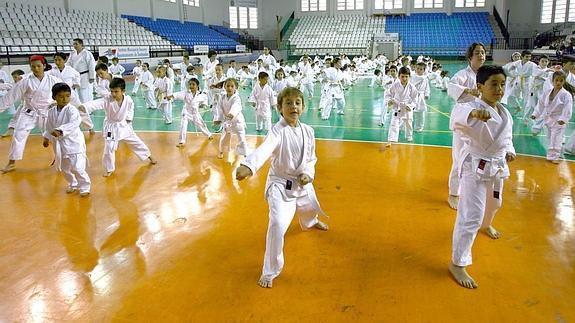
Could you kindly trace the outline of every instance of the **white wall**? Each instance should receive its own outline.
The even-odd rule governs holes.
[[[552,28],[554,24],[540,24],[541,4],[541,0],[530,0],[528,6],[525,1],[511,0],[497,0],[504,2],[498,5],[497,8],[502,18],[503,22],[507,24],[510,37],[533,37],[536,31],[544,31]],[[507,12],[509,9],[509,16],[507,20]]]
[[[121,14],[125,14],[139,16],[151,16],[150,0],[137,1],[131,0],[118,0],[118,12]]]
[[[100,0],[88,1],[68,0],[69,4],[69,10],[75,10],[73,9],[82,10],[92,11],[109,12],[114,12],[114,7],[113,0]]]
[[[4,6],[7,2],[14,3],[33,4],[37,5],[53,7],[64,7],[64,4],[65,0],[19,0],[9,1],[4,0],[0,1],[0,3]]]

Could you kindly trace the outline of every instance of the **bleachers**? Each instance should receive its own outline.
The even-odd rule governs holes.
[[[301,55],[305,53],[313,55],[337,54],[344,52],[349,55],[354,55],[367,54],[368,50],[369,42],[376,31],[383,31],[385,27],[386,21],[384,17],[370,17],[359,15],[343,15],[334,17],[326,16],[305,16],[299,19],[297,26],[289,37],[288,41],[293,50],[293,55]]]
[[[224,35],[197,22],[187,22],[181,23],[175,20],[161,19],[153,20],[150,18],[137,16],[123,15],[121,16],[156,33],[170,40],[176,44],[185,48],[192,49],[194,45],[208,45],[210,49],[219,51],[223,50],[230,51],[234,51],[238,42],[225,36]]]
[[[85,46],[127,46],[131,45],[150,46],[152,50],[177,49],[168,41],[143,28],[129,22],[110,13],[75,10],[68,13],[62,8],[47,7],[47,6],[7,3],[7,6],[0,6],[0,54],[7,54],[7,46],[16,46],[10,48],[10,54],[53,53],[57,50],[62,51],[72,50],[72,38],[83,38]]]
[[[459,56],[464,55],[466,49],[472,42],[482,42],[487,45],[490,44],[491,40],[495,35],[488,20],[489,13],[485,12],[480,12],[476,13],[454,13],[449,16],[444,13],[411,14],[410,16],[400,17],[387,17],[385,31],[391,33],[399,33],[402,42],[403,54],[410,55],[453,56]]]
[[[239,41],[240,35],[232,30],[223,26],[215,25],[209,25],[210,28],[215,30],[220,33],[226,36],[231,39],[238,41]]]

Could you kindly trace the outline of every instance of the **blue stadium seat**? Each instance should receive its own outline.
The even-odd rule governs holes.
[[[403,52],[406,53],[419,55],[452,56],[465,52],[466,48],[473,42],[482,42],[488,45],[495,36],[488,19],[490,13],[484,12],[477,13],[454,13],[449,16],[444,13],[434,13],[412,14],[403,18],[392,18],[386,19],[386,24],[385,31],[392,33],[399,33],[402,41]],[[425,30],[425,34],[421,33]]]
[[[152,18],[126,15],[121,16],[169,40],[182,47],[191,48],[195,45],[208,45],[210,49],[219,50],[234,50],[239,43],[235,40],[239,39],[240,35],[222,26],[212,26],[208,27],[198,22],[187,22],[181,23],[175,20],[163,19],[152,20]]]

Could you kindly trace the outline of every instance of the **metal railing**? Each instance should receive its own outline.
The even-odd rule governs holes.
[[[498,25],[503,35],[506,40],[509,40],[509,33],[500,15],[495,6],[493,6],[493,14]]]
[[[503,38],[493,38],[490,45],[490,50],[500,50],[515,49],[519,50],[532,49],[534,48],[534,38],[511,38],[507,39]]]
[[[5,58],[8,64],[27,62],[29,56],[35,54],[52,55],[58,52],[70,53],[72,50],[70,45],[4,45],[0,47],[0,58]],[[194,55],[193,48],[188,48],[184,46],[173,45],[151,45],[147,44],[143,45],[109,45],[103,44],[101,45],[88,45],[84,47],[91,52],[95,57],[99,56],[99,52],[98,47],[148,47],[150,58],[159,57],[165,57],[181,55],[185,52]],[[221,53],[228,53],[235,52],[235,47],[234,50],[217,50]],[[38,48],[38,50],[32,50],[32,48]]]

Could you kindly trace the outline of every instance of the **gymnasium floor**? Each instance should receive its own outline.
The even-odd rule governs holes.
[[[158,166],[145,165],[122,145],[117,154],[117,172],[109,179],[101,177],[102,138],[99,133],[88,138],[89,172],[93,181],[91,198],[65,195],[65,180],[48,166],[52,154],[42,148],[39,136],[30,137],[24,159],[15,172],[0,176],[0,203],[6,206],[0,215],[0,321],[108,321],[281,322],[285,321],[440,322],[575,322],[575,223],[573,210],[574,164],[568,161],[555,166],[536,156],[544,156],[545,137],[533,137],[520,120],[514,126],[516,149],[524,154],[511,164],[512,176],[506,183],[503,206],[494,223],[504,236],[495,242],[480,233],[474,247],[474,265],[468,269],[481,286],[475,291],[459,287],[447,272],[451,249],[451,233],[456,212],[446,206],[447,176],[451,164],[447,123],[451,104],[444,94],[433,90],[425,132],[415,135],[413,144],[397,144],[386,150],[382,144],[388,130],[378,127],[382,90],[368,88],[365,80],[347,93],[347,114],[320,121],[315,98],[303,120],[316,128],[318,161],[315,185],[331,230],[302,232],[294,222],[286,236],[284,271],[270,291],[257,287],[264,251],[268,207],[262,195],[268,166],[248,181],[237,183],[232,173],[239,161],[234,155],[224,160],[216,160],[217,142],[189,133],[186,148],[176,148],[179,118],[170,126],[165,126],[158,112],[138,109],[134,125],[159,161]],[[244,108],[250,134],[255,134],[253,108]],[[6,156],[10,140],[0,138],[0,156]],[[262,136],[251,136],[247,139],[252,149],[264,140]],[[7,117],[0,113],[0,129],[5,129]],[[448,67],[452,72],[463,66],[454,63]]]

